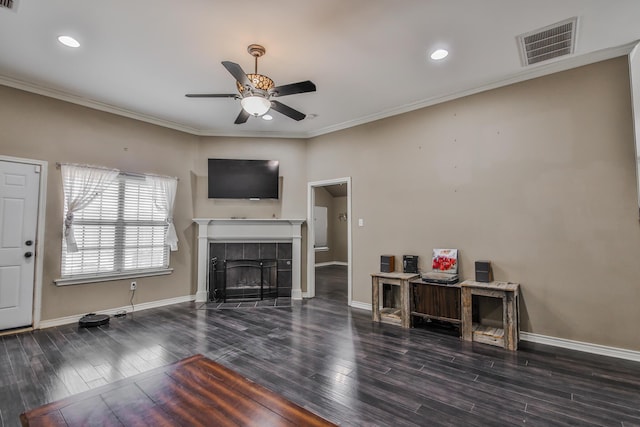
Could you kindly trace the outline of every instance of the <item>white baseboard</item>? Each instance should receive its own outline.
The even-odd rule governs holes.
[[[346,262],[334,261],[329,261],[331,262],[317,263],[316,262],[315,267],[319,267],[337,265],[344,266],[348,266],[348,263]]]
[[[631,350],[571,340],[543,335],[527,332],[521,332],[520,337],[522,341],[531,342],[595,354],[640,362],[640,351]],[[187,302],[195,300],[195,295],[189,295],[185,296],[143,303],[135,305],[135,311],[139,311],[180,303]],[[41,329],[68,324],[75,323],[87,313],[75,315],[41,321],[38,328]],[[131,305],[104,310],[96,311],[97,314],[104,314],[113,315],[121,311],[129,312]],[[373,304],[356,301],[351,301],[351,307],[371,311]],[[306,291],[301,297],[307,298]]]
[[[594,354],[612,357],[639,362],[640,362],[640,351],[631,350],[620,348],[605,346],[597,344],[583,342],[548,336],[527,332],[520,331],[520,339],[524,341],[542,344]],[[371,311],[372,309],[372,304],[352,300],[351,307]]]
[[[520,335],[521,340],[536,343],[574,350],[589,353],[612,357],[640,362],[640,351],[631,350],[620,348],[605,346],[597,344],[583,342],[548,336],[526,332],[521,332]]]
[[[363,303],[358,301],[352,301],[350,305],[350,307],[370,311],[372,311],[372,305],[367,303]],[[309,294],[305,291],[302,295],[305,299],[309,298]]]
[[[134,304],[135,312],[180,303],[187,302],[195,300],[195,295],[188,295],[186,296],[178,297],[144,303]],[[87,314],[85,313],[58,318],[40,321],[38,329],[48,328],[78,322],[80,318]],[[96,311],[95,314],[106,314],[111,316],[123,311],[129,313],[131,309],[131,305],[104,310]]]
[[[358,302],[360,301],[353,301],[353,299],[349,307],[371,311],[372,311],[372,305],[368,303]],[[309,298],[309,296],[307,292],[303,293],[303,298]]]
[[[365,303],[357,301],[352,301],[351,303],[351,307],[365,310],[370,311],[372,311],[372,304],[368,303]]]

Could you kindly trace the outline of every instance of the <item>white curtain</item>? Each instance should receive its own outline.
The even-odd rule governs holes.
[[[154,176],[147,176],[147,181],[151,183],[153,187],[153,197],[154,205],[159,209],[164,211],[168,226],[166,234],[166,241],[169,246],[171,251],[178,251],[178,240],[176,231],[173,220],[174,205],[177,187],[177,178]]]
[[[119,176],[119,171],[115,169],[109,169],[97,168],[86,166],[62,164],[61,169],[63,184],[63,190],[67,208],[65,219],[64,235],[66,240],[68,252],[77,252],[78,250],[74,234],[73,223],[74,213],[83,209],[96,197],[100,195],[108,185],[110,185]]]

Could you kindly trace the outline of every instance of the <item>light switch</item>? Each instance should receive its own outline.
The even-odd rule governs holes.
[[[359,227],[363,227],[364,225],[364,220],[363,218],[359,218],[358,221],[358,225]]]

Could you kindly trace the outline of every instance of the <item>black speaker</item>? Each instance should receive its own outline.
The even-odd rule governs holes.
[[[418,256],[414,255],[404,255],[403,258],[403,272],[406,273],[418,273]]]
[[[475,274],[477,282],[486,282],[484,283],[492,282],[493,280],[492,270],[490,261],[475,261]]]
[[[380,266],[380,271],[383,272],[394,272],[395,270],[395,257],[392,255],[381,255]]]

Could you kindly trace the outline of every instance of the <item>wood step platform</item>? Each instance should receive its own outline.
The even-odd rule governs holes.
[[[144,373],[31,410],[20,415],[22,426],[72,426],[89,425],[112,426],[257,426],[336,426],[330,422],[265,388],[241,376],[235,372],[201,355],[196,355],[167,366]]]

